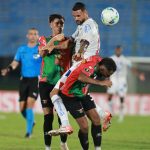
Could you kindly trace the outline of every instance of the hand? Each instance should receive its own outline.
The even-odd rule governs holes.
[[[74,59],[72,60],[79,61],[83,59],[83,55],[81,53],[78,53],[74,54],[72,58]]]
[[[7,75],[9,71],[8,68],[3,69],[1,70],[1,74],[2,76],[6,76]]]
[[[51,53],[55,47],[56,46],[49,46],[47,49],[49,53]]]
[[[144,73],[140,73],[139,75],[139,79],[142,81],[145,81],[145,77]]]
[[[109,87],[113,86],[112,85],[112,81],[107,79],[103,81],[101,81],[100,80],[99,85]]]

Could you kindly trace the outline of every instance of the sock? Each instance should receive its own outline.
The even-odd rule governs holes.
[[[124,98],[121,97],[120,100],[121,103],[120,106],[119,119],[119,121],[123,121],[124,117]]]
[[[21,112],[22,116],[26,119],[26,109],[22,111]]]
[[[101,150],[101,147],[95,147],[95,150]]]
[[[31,134],[32,132],[33,125],[34,121],[34,114],[32,109],[31,108],[27,108],[26,111],[26,115],[27,129],[27,133]]]
[[[98,105],[96,103],[96,109],[99,115],[101,120],[104,119],[105,115],[105,111]]]
[[[60,136],[61,142],[62,144],[66,143],[67,139],[67,134],[61,134]],[[60,126],[61,126],[61,122],[59,117],[58,116],[58,121]]]
[[[109,109],[110,113],[114,114],[113,113],[113,101],[111,99],[109,102],[108,100]]]
[[[79,129],[78,136],[80,141],[81,147],[82,145],[83,150],[88,150],[89,148],[88,134],[89,133],[84,133],[80,130]]]
[[[101,125],[95,126],[97,125],[92,124],[91,129],[91,134],[93,138],[93,140],[95,147],[100,147],[101,145],[102,136],[102,132]]]
[[[63,126],[67,126],[70,125],[68,117],[68,114],[66,109],[64,105],[60,96],[56,95],[54,95],[54,97],[53,95],[51,99],[55,109],[61,121],[61,125]]]
[[[45,150],[51,150],[51,148],[49,146],[45,146]]]
[[[48,131],[52,130],[53,116],[53,114],[46,114],[48,115],[44,115],[44,123],[43,127],[44,135],[44,141],[46,146],[49,147],[50,147],[51,143],[51,141],[52,137],[46,134]]]

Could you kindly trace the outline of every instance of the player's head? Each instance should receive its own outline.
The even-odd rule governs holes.
[[[76,3],[75,3],[72,9],[72,14],[77,24],[80,25],[86,20],[88,19],[88,14],[86,9],[85,4],[81,3],[82,2],[78,2]]]
[[[105,77],[106,78],[111,76],[116,70],[116,68],[117,68],[115,63],[113,59],[111,58],[103,58],[98,64],[99,67],[97,71],[98,71],[98,77]]]
[[[26,36],[28,40],[29,43],[36,43],[37,42],[39,37],[39,33],[37,29],[35,28],[29,28]]]
[[[115,53],[117,57],[118,56],[119,57],[122,53],[122,46],[121,45],[117,45],[115,49]]]
[[[53,34],[58,34],[62,33],[64,26],[64,21],[65,21],[64,17],[59,14],[53,14],[49,16],[49,23],[52,30]]]

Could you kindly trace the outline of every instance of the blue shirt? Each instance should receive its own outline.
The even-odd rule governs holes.
[[[32,47],[27,46],[29,45],[24,45],[20,47],[19,47],[16,54],[14,58],[14,60],[20,62],[21,64],[21,75],[24,77],[37,77],[40,73],[40,68],[42,59],[38,53],[38,46]]]

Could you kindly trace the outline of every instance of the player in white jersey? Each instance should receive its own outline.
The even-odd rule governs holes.
[[[115,62],[117,66],[117,70],[110,78],[112,82],[112,86],[111,87],[107,89],[108,97],[110,112],[113,113],[113,104],[112,99],[113,95],[117,94],[119,96],[120,100],[120,105],[119,120],[120,122],[123,121],[124,115],[124,111],[123,113],[124,107],[124,99],[126,95],[128,87],[127,83],[127,79],[128,69],[131,69],[132,72],[139,77],[140,80],[144,80],[145,78],[143,73],[139,73],[136,68],[133,67],[131,61],[128,59],[123,55],[122,54],[122,47],[119,45],[117,45],[115,51],[115,55],[114,55],[111,57]]]
[[[77,68],[80,63],[83,62],[87,61],[91,59],[91,56],[97,55],[99,54],[100,46],[100,39],[98,27],[97,23],[91,18],[88,17],[88,14],[85,8],[85,6],[83,7],[84,4],[80,3],[76,3],[73,8],[72,13],[75,20],[78,25],[77,29],[71,38],[71,41],[75,42],[75,53],[73,56],[73,65],[69,70],[70,74],[75,68]],[[68,128],[70,124],[67,116],[67,112],[63,104],[61,99],[58,95],[59,90],[60,88],[66,80],[67,76],[68,78],[68,73],[65,73],[62,77],[61,79],[56,85],[54,89],[51,93],[51,98],[55,108],[61,120],[64,130],[60,131],[62,133],[68,133],[72,131],[70,130],[72,129]],[[99,107],[97,105],[97,110],[100,115],[100,117],[104,119],[103,128],[106,131],[110,124],[111,114],[107,112],[106,112]],[[60,45],[59,45],[55,47],[57,48],[62,46]],[[61,81],[61,85],[60,83]]]

